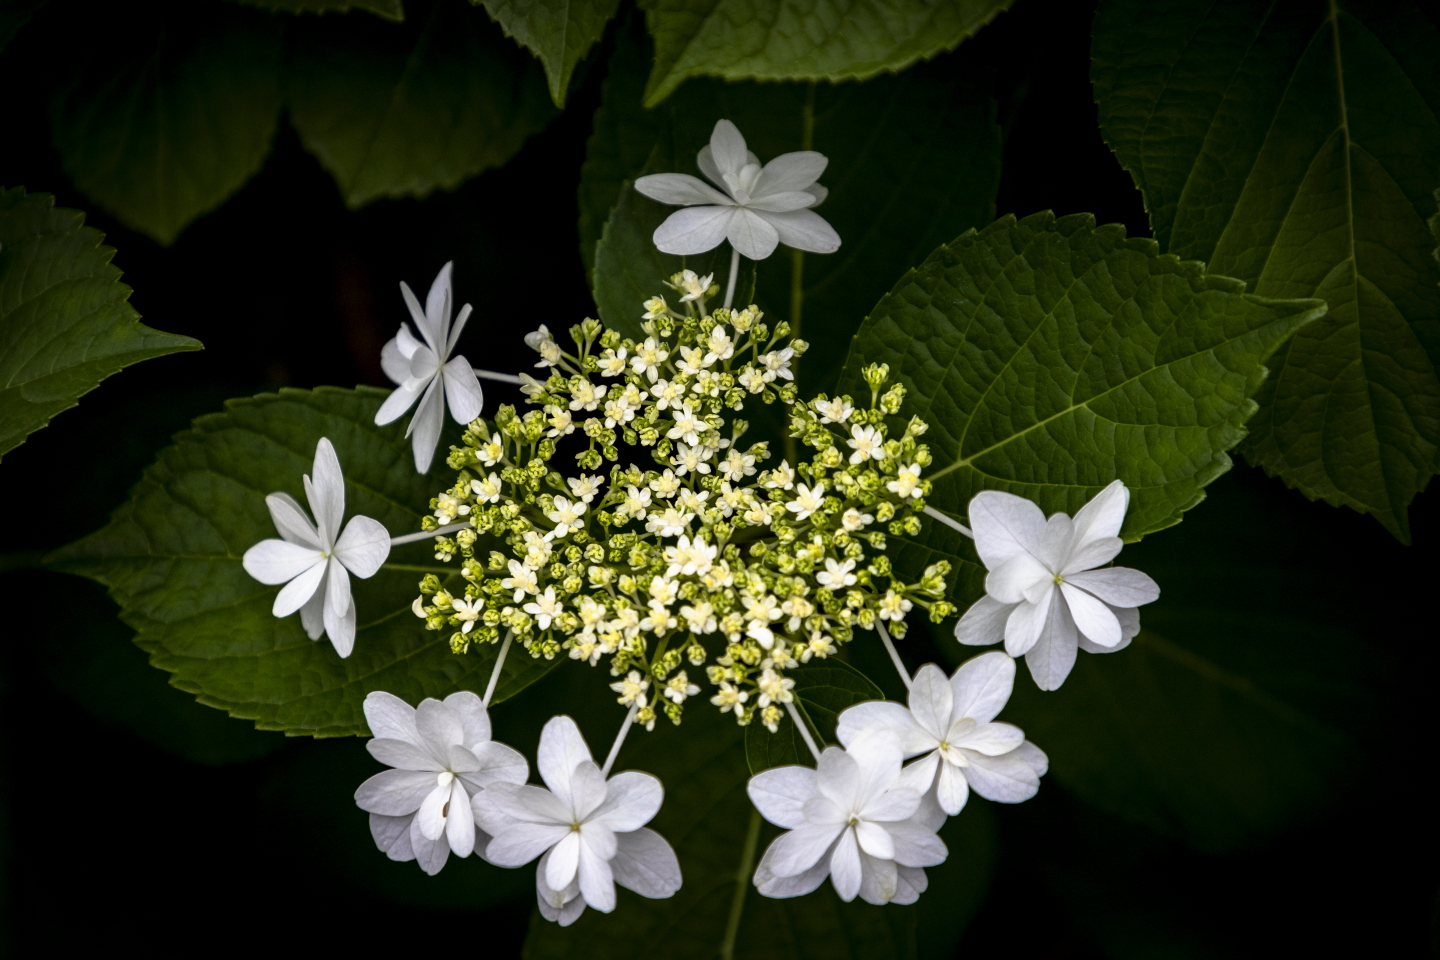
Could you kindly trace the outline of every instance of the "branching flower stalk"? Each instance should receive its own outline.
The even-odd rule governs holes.
[[[432,574],[423,579],[413,608],[431,630],[449,630],[457,654],[509,631],[531,656],[608,662],[618,698],[648,730],[660,712],[679,724],[685,702],[700,692],[690,672],[700,667],[715,690],[710,702],[745,725],[756,719],[774,731],[795,694],[787,670],[834,653],[860,629],[887,624],[897,638],[905,634],[904,616],[918,606],[937,623],[956,611],[945,598],[949,564],[935,563],[914,584],[897,577],[885,552],[887,537],[918,534],[930,484],[920,476],[931,460],[922,419],[898,420],[906,393],[881,364],[865,369],[870,396],[798,399],[790,364],[808,345],[787,339],[788,325],[767,326],[759,309],[706,309],[718,287],[686,270],[668,284],[681,296],[673,308],[662,295],[647,301],[639,342],[588,319],[571,330],[574,351],[564,351],[544,327],[527,337],[549,379],[527,378],[528,413],[502,406],[492,421],[474,419],[448,457],[457,481],[434,499],[424,525],[436,535],[460,522],[462,529],[436,538],[437,560],[459,559],[464,590],[451,592]],[[803,462],[772,464],[768,442],[745,444],[747,404],[778,402],[787,408],[787,428],[809,454]],[[572,436],[586,446],[574,457],[582,473],[566,478],[554,465],[559,445]],[[630,462],[648,456],[648,469]]]

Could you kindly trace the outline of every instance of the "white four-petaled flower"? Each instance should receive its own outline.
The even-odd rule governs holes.
[[[356,629],[356,610],[349,583],[350,572],[364,580],[374,575],[388,556],[391,538],[383,525],[369,517],[355,516],[341,529],[345,507],[344,477],[330,440],[322,438],[317,445],[313,467],[314,480],[304,475],[304,490],[317,522],[313,522],[293,496],[277,492],[265,497],[274,524],[283,539],[266,539],[249,548],[241,559],[246,572],[266,585],[286,584],[273,601],[272,612],[277,617],[287,617],[298,609],[307,635],[314,641],[327,634],[340,657],[348,657],[353,649]]]
[[[913,903],[928,884],[922,867],[943,863],[948,851],[936,833],[945,815],[912,787],[901,784],[901,747],[892,735],[865,738],[848,751],[832,746],[823,751],[816,769],[800,766],[775,767],[752,777],[746,791],[764,818],[788,831],[771,843],[756,870],[754,884],[763,895],[783,898],[803,895],[816,889],[828,875],[838,895],[848,902],[858,895],[870,903]]]
[[[728,240],[736,251],[755,261],[768,258],[780,242],[799,250],[830,254],[839,248],[841,240],[829,223],[810,209],[824,199],[828,190],[816,182],[829,162],[822,154],[812,151],[785,153],[762,166],[733,122],[720,119],[713,130],[710,144],[698,151],[697,166],[716,187],[688,174],[664,173],[640,177],[634,185],[641,193],[663,203],[683,206],[656,229],[652,241],[664,253],[687,255],[705,252]]]
[[[485,851],[486,859],[503,866],[519,867],[540,856],[537,872],[537,895],[542,916],[566,926],[574,922],[588,905],[607,913],[616,905],[615,882],[652,899],[671,897],[681,886],[681,872],[673,850],[659,834],[645,827],[659,809],[664,795],[660,780],[641,772],[624,772],[605,780],[573,720],[563,715],[549,720],[542,732],[537,759],[538,770],[548,789],[530,785],[492,784],[472,800],[476,823],[493,837]]]
[[[419,406],[408,427],[417,471],[423,473],[429,469],[442,429],[446,402],[455,421],[465,426],[481,414],[483,407],[483,389],[465,356],[451,356],[471,312],[470,304],[463,306],[451,327],[452,294],[451,283],[452,263],[446,263],[433,282],[423,311],[408,284],[401,283],[402,294],[421,338],[417,340],[402,321],[398,334],[382,349],[382,367],[387,376],[399,385],[376,413],[375,423],[380,426],[397,420],[419,400]]]
[[[415,709],[393,694],[377,691],[368,694],[363,707],[374,738],[366,746],[373,757],[393,768],[367,779],[354,794],[358,806],[370,813],[371,836],[392,861],[416,860],[429,875],[438,873],[452,853],[466,858],[478,845],[482,852],[490,836],[476,831],[471,799],[496,782],[522,784],[529,774],[526,759],[512,748],[491,740],[491,723],[478,695],[464,690],[439,701],[427,698]]]
[[[934,791],[940,807],[950,816],[960,813],[971,788],[990,800],[1013,803],[1027,799],[1037,792],[1040,778],[1049,768],[1045,754],[1025,739],[1021,730],[1010,724],[992,722],[1012,693],[1016,662],[999,651],[980,655],[964,663],[948,681],[939,667],[927,663],[916,673],[908,696],[909,709],[891,701],[869,701],[851,707],[840,713],[836,736],[849,748],[868,736],[897,736],[906,756],[924,755],[904,769],[900,781],[922,793]]]
[[[1035,681],[1042,690],[1058,689],[1071,671],[1079,648],[1094,653],[1112,652],[1126,645],[1139,632],[1138,606],[1157,600],[1160,589],[1148,575],[1130,568],[1105,567],[1121,550],[1124,542],[1118,537],[1128,505],[1129,490],[1117,479],[1071,517],[1059,512],[1046,519],[1038,506],[1028,499],[997,491],[984,491],[973,497],[968,512],[978,554],[987,567],[986,595],[968,609],[955,628],[956,639],[965,644],[984,645],[1004,640],[1007,653],[1016,658],[1024,656]]]

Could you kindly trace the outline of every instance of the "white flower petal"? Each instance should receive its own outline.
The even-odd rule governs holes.
[[[606,913],[613,911],[616,905],[616,895],[612,870],[609,862],[601,857],[586,843],[582,841],[578,846],[578,880],[581,893],[588,905],[593,908]]]
[[[825,825],[805,824],[778,836],[767,852],[770,868],[775,875],[781,877],[795,876],[808,870],[827,852],[843,830],[848,833],[848,829],[840,825]]]
[[[265,585],[275,585],[292,581],[312,568],[325,562],[319,549],[305,546],[285,540],[271,538],[263,540],[249,548],[242,557],[242,566],[251,577]],[[284,616],[298,608],[297,604],[282,614],[276,616]],[[308,596],[298,602],[303,603]]]
[[[762,895],[773,898],[787,898],[805,895],[816,890],[829,874],[831,850],[827,849],[811,868],[792,877],[778,877],[772,870],[772,852],[776,848],[773,842],[765,853],[756,869],[753,880],[755,886]]]
[[[673,849],[661,835],[650,829],[642,828],[616,835],[617,846],[615,855],[610,864],[615,882],[643,896],[654,899],[668,898],[681,888],[682,882],[681,870]]]
[[[845,709],[838,717],[837,736],[843,746],[849,747],[859,742],[861,738],[876,735],[888,735],[898,740],[905,757],[934,749],[935,743],[929,733],[918,725],[910,711],[900,704],[888,701],[867,701]]]
[[[854,831],[847,829],[842,833],[830,859],[831,880],[835,890],[842,900],[850,903],[858,893],[861,880],[860,852]]]
[[[713,129],[709,144],[711,157],[716,169],[722,174],[737,175],[750,160],[750,155],[744,137],[733,123],[727,119],[718,120]]]
[[[334,543],[343,522],[345,502],[344,478],[337,456],[330,441],[322,437],[317,445],[314,461],[312,478],[307,478],[314,486],[307,486],[307,494],[322,542],[329,545]]]
[[[581,838],[578,831],[570,830],[550,851],[545,877],[546,883],[553,889],[564,889],[577,875],[581,845]]]
[[[936,796],[941,808],[947,815],[955,816],[963,809],[968,797],[968,786],[965,775],[958,766],[948,763],[942,763],[936,783]]]
[[[322,550],[324,546],[320,539],[318,530],[298,502],[287,493],[277,492],[266,496],[267,506],[277,530],[285,541],[316,550]]]
[[[747,794],[756,808],[766,820],[782,828],[791,829],[799,826],[804,822],[803,809],[805,802],[816,794],[815,769],[799,766],[784,766],[766,770],[751,777],[747,785]],[[846,713],[841,713],[840,724],[843,732]],[[841,733],[842,743],[845,736]]]
[[[968,514],[977,552],[987,568],[993,570],[1019,553],[1033,553],[1038,549],[1046,518],[1038,505],[1027,499],[998,491],[981,491],[971,500]]]
[[[985,582],[987,594],[1002,603],[1009,604],[1027,600],[1036,603],[1036,598],[1029,595],[1033,588],[1053,586],[1054,574],[1035,557],[1027,552],[1018,552],[988,572]]]
[[[1073,530],[1073,521],[1065,513],[1057,513],[1050,516],[1042,533],[1039,545],[1034,552],[1036,559],[1040,561],[1048,571],[1058,571],[1065,568],[1065,563],[1071,554],[1074,543]]]
[[[1039,776],[1044,776],[1048,771],[1048,756],[1034,744],[1026,740],[1021,746],[1012,751],[1013,755],[1027,764]]]
[[[839,235],[825,219],[810,209],[778,213],[765,213],[764,218],[777,232],[779,240],[790,247],[804,251],[825,254],[832,253],[839,249],[841,242]]]
[[[812,209],[822,203],[828,195],[828,188],[818,183],[814,183],[804,189],[815,198],[810,205]]]
[[[918,795],[922,795],[931,789],[936,777],[937,765],[942,763],[938,749],[904,767],[896,781],[895,786],[913,791]]]
[[[484,403],[483,390],[473,369],[463,355],[449,359],[443,368],[444,390],[452,418],[459,424],[467,425],[481,415]]]
[[[895,786],[872,798],[864,806],[861,813],[865,819],[882,822],[890,822],[908,819],[914,814],[920,803],[921,796],[918,791],[899,786]],[[898,779],[900,771],[896,769],[895,778]]]
[[[406,282],[401,281],[400,286],[402,297],[410,313],[412,321],[424,340],[428,343],[432,350],[437,350],[438,345],[434,340],[429,319],[411,289]]]
[[[908,905],[917,902],[920,896],[928,887],[928,878],[924,870],[897,864],[896,879],[896,891],[890,902],[901,905]]]
[[[353,650],[356,632],[357,615],[354,603],[350,603],[346,612],[340,617],[332,616],[328,602],[324,606],[323,616],[326,634],[330,640],[338,656],[343,659],[348,657]]]
[[[944,862],[948,855],[948,850],[944,842],[937,836],[935,830],[916,823],[914,819],[887,825],[894,849],[894,858],[901,866],[918,867],[934,866]]]
[[[1036,642],[1025,654],[1026,662],[1033,679],[1041,690],[1054,690],[1061,686],[1074,665],[1078,648],[1078,634],[1067,604],[1058,602],[1051,605]]]
[[[1023,656],[1042,639],[1054,603],[1055,591],[1051,589],[1045,592],[1038,603],[1024,602],[1017,604],[1007,621],[1005,634],[1006,644],[1006,652],[1013,657]]]
[[[587,823],[602,823],[618,833],[636,830],[648,823],[658,811],[663,801],[663,787],[660,780],[649,774],[638,772],[625,772],[612,777],[605,785],[606,793],[604,802],[588,815]]]
[[[388,378],[397,385],[405,383],[409,378],[409,358],[401,349],[399,343],[399,335],[385,344],[382,349],[381,362],[382,369]],[[402,323],[401,333],[406,332]]]
[[[367,579],[375,574],[387,558],[390,550],[390,537],[385,527],[377,521],[368,517],[358,515],[351,518],[334,547],[333,555],[349,572],[362,579]]]
[[[1014,660],[1006,654],[996,651],[979,655],[963,663],[950,680],[954,701],[954,719],[968,717],[982,723],[993,719],[1005,705],[1012,693],[1016,668]]]
[[[445,768],[445,763],[433,756],[430,751],[405,740],[386,738],[374,738],[366,742],[367,751],[379,762],[398,769],[425,773],[432,787],[436,784],[436,775]]]
[[[311,565],[288,582],[278,593],[272,606],[272,614],[277,617],[285,617],[295,612],[311,598],[320,586],[328,565],[328,560],[320,559],[313,561]],[[266,541],[272,543],[283,543],[283,541]]]
[[[816,784],[818,793],[825,796],[842,808],[848,809],[853,807],[861,779],[859,765],[853,754],[836,747],[827,747],[822,752],[816,768]],[[868,741],[880,738],[864,738]]]
[[[1074,520],[1074,534],[1078,542],[1083,544],[1093,539],[1116,537],[1120,532],[1129,501],[1129,491],[1121,480],[1114,480],[1076,513]]]
[[[443,702],[450,709],[460,722],[463,730],[463,739],[459,741],[478,756],[477,748],[491,739],[491,725],[485,707],[479,696],[471,691],[459,691],[446,697]]]
[[[311,641],[318,641],[325,633],[324,607],[326,592],[326,586],[323,578],[320,587],[301,607],[300,611],[302,626]]]
[[[806,191],[798,190],[796,191],[779,192],[769,196],[755,198],[745,205],[748,209],[770,213],[785,213],[797,210],[807,209],[814,201],[814,196]]]
[[[965,770],[965,776],[977,793],[993,801],[1012,803],[1020,802],[1034,796],[1039,786],[1039,777],[1035,770],[1024,757],[1013,752],[993,757],[977,753],[966,754],[971,763]]]
[[[726,233],[726,239],[743,255],[754,260],[762,260],[768,258],[774,251],[779,241],[778,231],[768,220],[768,215],[764,216],[747,208],[736,208],[730,221]]]
[[[1137,607],[1157,600],[1160,594],[1159,587],[1152,578],[1140,571],[1130,568],[1113,567],[1101,569],[1084,571],[1066,575],[1066,580],[1094,595],[1111,606],[1120,607]]]
[[[1118,537],[1092,539],[1083,543],[1076,542],[1066,558],[1061,562],[1059,569],[1062,575],[1068,578],[1077,573],[1094,569],[1110,562],[1121,552],[1124,544]]]
[[[428,383],[438,374],[441,368],[441,361],[437,353],[427,347],[419,347],[411,360],[410,367],[411,375],[405,384],[412,387],[420,383]]]
[[[544,782],[562,802],[569,806],[571,790],[570,783],[573,772],[581,761],[593,761],[591,754],[575,722],[567,716],[561,715],[551,718],[542,730],[537,756],[537,768]]]
[[[372,737],[396,739],[419,745],[418,732],[415,725],[415,709],[400,698],[386,691],[371,691],[364,700],[363,708]]]
[[[955,628],[955,637],[960,643],[970,645],[989,645],[1003,640],[1005,624],[1015,605],[1002,603],[987,594],[971,606],[960,619]]]
[[[662,252],[674,255],[692,255],[709,251],[725,241],[732,220],[738,212],[738,208],[726,206],[685,207],[673,213],[654,231],[652,239],[656,247]]]
[[[481,765],[479,759],[466,747],[455,743],[448,748],[447,768],[458,776],[462,775],[469,777],[479,772]]]
[[[453,353],[460,337],[473,311],[472,306],[467,303],[461,309],[455,320],[453,328],[450,332],[445,345],[445,357],[449,358]]]
[[[1109,647],[1121,642],[1121,629],[1118,620],[1108,606],[1097,598],[1067,582],[1060,585],[1066,603],[1079,631],[1089,639],[1102,646]]]
[[[523,784],[528,777],[529,771],[528,763],[523,755],[509,746],[493,741],[489,741],[471,748],[480,764],[479,772],[466,777],[482,786],[488,787],[497,782],[516,784]]]
[[[486,809],[494,807],[494,812],[518,821],[546,824],[559,824],[570,830],[573,821],[569,805],[549,790],[531,785],[518,785],[505,782],[497,782],[490,784],[482,795]],[[489,832],[497,832],[490,829],[484,817],[477,821]]]
[[[342,618],[352,607],[352,598],[350,589],[348,572],[343,564],[333,557],[327,567],[326,599],[325,610],[328,620]]]
[[[856,839],[863,851],[871,856],[888,860],[894,857],[894,845],[887,830],[877,823],[867,820],[862,820],[855,824]]]
[[[442,378],[432,380],[408,428],[412,435],[412,448],[417,472],[424,473],[428,471],[443,427],[444,413]]]
[[[453,262],[447,262],[436,275],[428,292],[425,311],[434,336],[432,347],[438,354],[448,338],[448,327],[453,296],[452,291],[452,274]]]
[[[488,860],[500,866],[513,867],[524,865],[565,839],[572,838],[578,845],[578,834],[565,824],[518,822],[509,826],[504,832],[496,834],[486,848],[485,853]],[[486,827],[486,821],[480,820],[481,827]]]
[[[860,857],[861,869],[860,898],[866,902],[876,905],[883,905],[892,901],[897,889],[897,866],[893,860],[877,858],[868,854],[862,849]]]
[[[434,840],[442,837],[445,831],[445,816],[443,812],[450,799],[451,793],[450,784],[441,785],[436,783],[423,800],[416,814],[416,820],[422,834],[427,839]]]
[[[687,174],[673,173],[660,173],[640,177],[634,182],[635,189],[646,196],[663,203],[684,206],[706,204],[733,205],[734,201],[726,194]]]
[[[372,836],[378,848],[392,860],[403,862],[414,860],[415,856],[409,840],[409,835],[413,822],[413,815],[399,816],[394,817],[371,813],[369,819]]]
[[[416,710],[416,725],[422,744],[428,753],[444,766],[448,761],[451,745],[463,745],[464,729],[460,719],[450,707],[438,700],[427,698],[420,703]]]
[[[828,159],[822,154],[815,151],[798,151],[779,155],[763,166],[754,191],[754,196],[761,197],[789,191],[805,191],[822,176],[828,164]]]
[[[461,857],[468,857],[475,847],[476,833],[470,798],[461,781],[458,779],[452,782],[449,805],[445,812],[446,816],[446,837],[453,853]]]
[[[397,419],[410,409],[421,395],[420,390],[412,390],[402,385],[392,392],[382,404],[375,416],[374,423],[379,427],[390,423]]]
[[[450,849],[448,841],[441,835],[433,839],[426,837],[421,829],[418,815],[411,822],[409,839],[419,866],[430,876],[438,874],[448,860]]]
[[[392,817],[400,817],[414,814],[436,783],[435,773],[405,769],[390,769],[376,774],[363,782],[354,795],[355,800],[360,809],[376,814]],[[399,741],[386,741],[394,744]]]
[[[953,741],[951,745],[991,756],[998,756],[1012,751],[1025,741],[1021,729],[1009,723],[988,722],[975,725],[970,731]]]
[[[908,697],[909,708],[917,723],[937,741],[943,739],[951,724],[954,701],[953,693],[948,679],[940,668],[933,664],[925,664],[915,673]],[[932,749],[935,743],[927,743],[925,749]]]
[[[597,765],[591,760],[581,760],[572,771],[570,781],[570,802],[573,815],[577,822],[585,821],[603,805],[607,797],[607,784]]]

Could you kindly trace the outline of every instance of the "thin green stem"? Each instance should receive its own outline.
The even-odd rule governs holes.
[[[720,952],[721,960],[733,960],[735,946],[745,899],[750,885],[750,875],[753,868],[761,824],[761,817],[758,810],[752,809],[746,836],[736,877],[736,888],[729,914]]]
[[[439,575],[449,575],[459,572],[454,568],[409,564],[387,563],[382,564],[381,569],[385,570],[394,571],[424,573],[431,573]]]
[[[732,254],[728,281],[723,305],[726,310],[731,309],[735,293],[739,268],[740,252],[732,247]]]
[[[907,689],[912,686],[913,680],[900,657],[889,635],[882,622],[877,619],[874,624],[887,652],[896,668]]]

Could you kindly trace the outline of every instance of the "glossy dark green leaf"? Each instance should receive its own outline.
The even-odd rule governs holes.
[[[1210,271],[1246,280],[1258,296],[1323,298],[1330,306],[1329,316],[1300,333],[1275,360],[1245,454],[1308,496],[1372,514],[1401,540],[1408,540],[1407,504],[1440,467],[1440,269],[1433,259],[1426,219],[1436,212],[1433,191],[1440,176],[1440,7],[1408,0],[1193,4],[1177,0],[1107,0],[1096,19],[1093,75],[1104,135],[1145,194],[1157,238],[1168,253],[1208,261]]]
[[[471,0],[472,3],[483,4],[490,16],[501,25],[505,33],[534,54],[544,66],[552,99],[556,106],[562,108],[574,68],[603,34],[606,26],[618,8],[619,0]]]
[[[822,182],[831,192],[817,210],[841,234],[842,248],[832,255],[801,254],[784,247],[758,266],[756,300],[772,321],[784,319],[813,347],[798,367],[805,392],[831,388],[852,336],[871,307],[904,271],[917,264],[939,243],[992,220],[999,173],[1000,139],[992,98],[963,75],[963,56],[955,55],[893,77],[846,85],[690,83],[662,106],[649,112],[639,106],[640,71],[646,59],[644,40],[626,30],[617,45],[587,153],[580,190],[582,254],[606,233],[595,254],[594,290],[603,320],[612,325],[638,322],[640,302],[657,292],[659,279],[679,269],[681,258],[659,254],[650,239],[656,226],[676,210],[642,196],[623,183],[647,172],[699,173],[694,159],[720,118],[733,120],[762,161],[800,149],[816,149],[830,158]],[[724,243],[712,253],[689,258],[691,268],[727,281],[730,248]]]
[[[853,80],[896,72],[957,46],[1010,6],[1011,0],[954,0],[938,3],[921,0],[857,0],[848,3],[782,0],[641,0],[650,31],[656,40],[656,56],[646,92],[646,104],[653,106],[669,96],[687,77],[716,76],[728,79],[760,79]]]
[[[399,26],[368,18],[326,18],[298,22],[293,27],[287,53],[286,84],[293,123],[304,145],[334,177],[347,204],[354,209],[381,197],[425,197],[437,189],[449,189],[480,173],[508,162],[529,136],[544,128],[554,116],[539,64],[509,42],[484,13],[457,1],[440,0],[426,9],[413,5],[410,22]]]
[[[797,706],[819,748],[838,742],[835,733],[839,713],[848,707],[864,701],[886,699],[881,689],[862,673],[843,661],[828,659],[801,666],[788,674],[796,681],[794,690],[799,702]],[[814,761],[799,731],[787,715],[773,734],[757,720],[746,727],[745,744],[748,765],[752,774],[776,766],[796,764],[814,766]]]
[[[230,402],[225,412],[202,417],[163,452],[107,527],[53,554],[46,562],[56,568],[89,576],[107,585],[154,665],[173,673],[172,683],[206,703],[269,729],[326,737],[368,733],[361,704],[371,690],[387,690],[413,703],[460,689],[484,690],[497,649],[478,646],[462,657],[450,653],[447,631],[430,632],[409,612],[421,575],[430,572],[459,581],[456,565],[435,562],[429,541],[394,548],[387,563],[368,581],[351,580],[360,619],[354,653],[342,661],[327,641],[309,641],[296,615],[278,620],[270,613],[277,587],[266,587],[245,574],[240,557],[254,543],[276,535],[263,497],[283,490],[305,502],[300,477],[310,471],[317,441],[329,437],[345,471],[347,515],[372,516],[396,535],[420,530],[420,512],[442,485],[443,460],[430,476],[416,475],[404,436],[404,420],[380,429],[372,420],[386,392],[364,387],[353,390],[284,391]],[[514,651],[504,665],[496,702],[519,691],[555,665]]]
[[[280,114],[279,60],[281,45],[279,22],[263,13],[229,5],[192,4],[161,7],[110,7],[78,19],[82,48],[50,99],[53,142],[75,186],[122,222],[164,244],[172,243],[190,221],[222,204],[259,170],[270,150]]]
[[[363,10],[392,21],[404,21],[403,0],[235,0],[243,4],[286,13],[296,14],[311,13],[315,14],[330,13],[341,13],[353,10]]]
[[[82,212],[55,207],[49,194],[29,194],[18,187],[0,190],[0,456],[9,452],[113,373],[140,360],[201,348],[199,341],[154,330],[140,323],[138,314],[128,302],[131,289],[120,281],[121,271],[110,263],[115,249],[102,245],[103,233],[84,225]]]
[[[1045,212],[1017,221],[1008,217],[941,247],[879,302],[856,337],[840,384],[844,393],[869,396],[860,372],[869,363],[885,363],[908,391],[904,414],[925,418],[934,462],[924,473],[934,484],[931,506],[958,515],[981,489],[1000,489],[1032,499],[1047,512],[1074,512],[1114,478],[1125,480],[1132,497],[1122,536],[1132,540],[1175,523],[1204,496],[1204,487],[1231,466],[1228,451],[1241,440],[1256,405],[1251,398],[1266,376],[1265,361],[1287,338],[1324,313],[1324,304],[1313,300],[1273,300],[1247,294],[1237,281],[1203,274],[1203,265],[1158,255],[1153,240],[1126,237],[1119,225],[1096,228],[1088,214],[1059,218]],[[934,522],[918,537],[899,547],[895,559],[912,572],[941,557],[961,562],[954,597],[963,604],[977,597],[978,570],[961,535]]]

